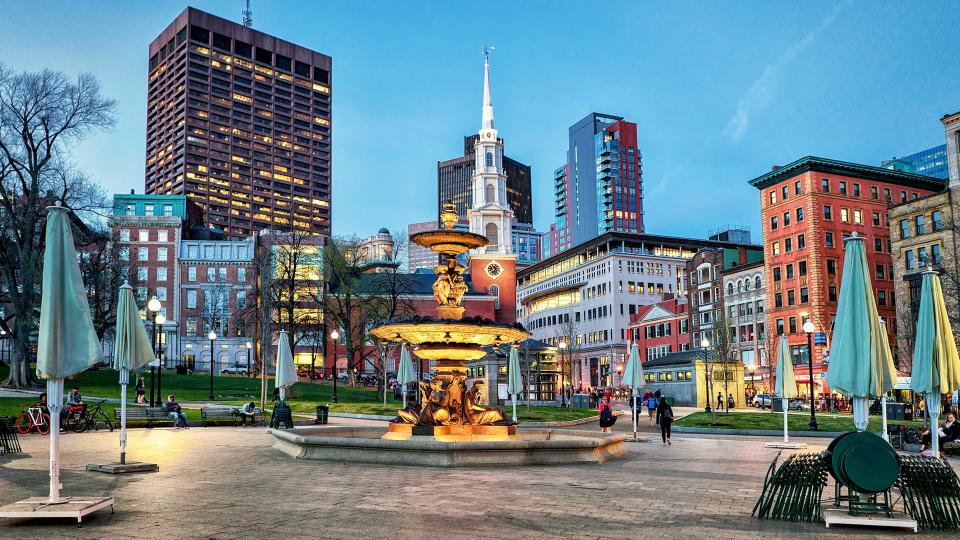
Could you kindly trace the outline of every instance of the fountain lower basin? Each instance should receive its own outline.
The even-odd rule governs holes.
[[[523,465],[553,465],[583,463],[602,463],[627,453],[624,444],[627,435],[579,430],[564,430],[549,428],[518,428],[510,440],[488,441],[443,441],[430,437],[413,437],[403,440],[384,439],[385,429],[379,426],[306,426],[285,430],[268,430],[275,437],[274,448],[298,459],[444,467],[469,467]]]

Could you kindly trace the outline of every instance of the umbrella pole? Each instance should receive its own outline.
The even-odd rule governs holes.
[[[635,385],[632,389],[631,402],[632,400],[632,414],[633,418],[632,420],[633,432],[633,436],[635,440],[637,437],[637,409],[636,411],[637,403],[637,389]]]
[[[865,396],[854,396],[852,399],[852,403],[854,422],[855,427],[858,432],[867,430],[869,419],[868,415],[869,413],[868,398]]]
[[[514,423],[517,423],[516,402],[516,393],[512,393],[512,402],[513,414],[512,419]]]
[[[889,444],[887,409],[886,405],[887,399],[886,395],[881,397],[881,406],[882,428],[882,436]]]
[[[60,412],[63,406],[63,392],[64,378],[47,379],[47,386],[48,408],[50,412],[50,478],[48,503],[55,504],[61,502],[60,493],[59,450]]]
[[[125,368],[120,369],[121,401],[120,442],[120,464],[125,464],[126,446],[127,437],[126,428],[127,405],[126,401],[127,391],[127,386],[129,382],[129,370]]]
[[[279,403],[283,403],[285,399],[285,387],[281,386],[278,390],[279,399]]]
[[[781,398],[783,411],[784,440],[784,444],[789,443],[788,424],[788,417],[789,399],[784,397],[785,398]]]
[[[939,458],[939,432],[938,419],[940,411],[940,397],[938,393],[926,393],[925,397],[928,415],[930,420],[931,449],[934,457]]]

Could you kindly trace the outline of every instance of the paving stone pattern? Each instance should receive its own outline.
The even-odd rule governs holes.
[[[117,476],[82,471],[86,464],[117,458],[117,433],[66,434],[63,440],[63,494],[114,495],[117,499],[116,513],[97,512],[79,529],[68,520],[10,520],[0,523],[0,538],[219,538],[343,538],[366,540],[384,538],[468,538],[472,539],[579,538],[704,538],[708,539],[898,537],[904,532],[848,528],[825,529],[823,525],[760,521],[749,516],[768,466],[776,451],[764,448],[765,439],[749,437],[674,436],[673,446],[665,447],[649,432],[651,443],[631,443],[629,457],[597,465],[442,470],[432,468],[296,461],[272,449],[272,437],[259,428],[210,427],[179,431],[164,428],[130,430],[129,457],[160,464],[160,473]],[[47,493],[47,437],[22,436],[25,455],[0,457],[0,502],[5,503]],[[809,439],[810,450],[819,450],[829,441]],[[334,423],[363,422],[336,418]]]

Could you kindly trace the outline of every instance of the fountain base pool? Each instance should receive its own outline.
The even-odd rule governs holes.
[[[585,463],[601,463],[626,454],[624,443],[627,435],[591,431],[544,428],[518,428],[504,440],[440,440],[445,435],[411,435],[401,440],[385,437],[384,427],[372,426],[307,426],[284,430],[268,430],[275,438],[274,448],[298,459],[404,465],[455,467],[520,465],[551,465]],[[486,428],[501,426],[482,426]]]

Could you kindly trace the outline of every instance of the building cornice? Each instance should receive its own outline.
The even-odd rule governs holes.
[[[810,171],[842,175],[871,180],[886,182],[902,186],[937,191],[941,190],[947,185],[945,180],[917,174],[813,156],[806,156],[791,163],[771,171],[749,181],[750,185],[759,189],[763,189],[799,175]]]

